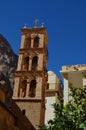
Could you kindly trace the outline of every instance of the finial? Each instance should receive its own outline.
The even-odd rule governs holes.
[[[27,24],[26,25],[25,23],[24,28],[27,28]]]
[[[41,27],[44,27],[44,23],[43,21]]]
[[[33,27],[37,27],[39,20],[37,19],[34,20],[35,26]]]

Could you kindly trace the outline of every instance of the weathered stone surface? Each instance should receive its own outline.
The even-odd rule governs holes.
[[[6,104],[9,108],[10,104],[9,105],[10,100],[11,95],[12,97],[12,92],[14,81],[14,77],[15,71],[17,64],[17,60],[18,56],[14,53],[8,41],[0,34],[0,83],[9,94],[8,93]]]

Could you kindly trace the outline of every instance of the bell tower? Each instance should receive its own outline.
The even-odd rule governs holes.
[[[21,42],[19,51],[18,60],[18,64],[17,69],[15,75],[15,81],[14,86],[13,99],[17,104],[20,108],[23,114],[25,114],[27,117],[31,122],[36,129],[38,129],[37,125],[41,125],[44,123],[45,111],[45,91],[47,83],[47,73],[46,69],[47,59],[47,45],[48,39],[46,29],[45,27],[39,27],[35,26],[34,28],[29,28],[25,27],[21,29],[22,34],[21,38]]]

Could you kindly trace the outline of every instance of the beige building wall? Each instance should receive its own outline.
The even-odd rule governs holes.
[[[54,103],[56,103],[57,99],[56,101],[58,92],[61,96],[62,94],[62,85],[60,80],[56,74],[52,71],[48,71],[48,82],[47,80],[48,85],[46,91],[46,102],[45,106],[46,104],[45,118],[45,124],[47,124],[47,120],[48,122],[51,118],[52,120],[54,116],[54,109],[52,105]]]
[[[22,112],[24,109],[25,113],[25,114],[29,121],[30,119],[31,123],[31,125],[32,123],[34,127],[38,129],[39,121],[40,123],[40,113],[41,115],[40,110],[41,105],[39,101],[34,102],[36,101],[34,100],[35,101],[27,99],[27,101],[26,103],[24,99],[22,100],[20,102],[16,101],[16,103],[19,107],[21,110]],[[27,104],[27,102],[28,102],[28,103]]]

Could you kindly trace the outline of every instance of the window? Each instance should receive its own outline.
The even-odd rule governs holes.
[[[36,70],[37,69],[38,61],[38,57],[36,55],[34,58],[33,56],[32,63],[32,70]]]
[[[23,80],[21,86],[21,97],[25,97],[26,95],[26,90],[27,84],[27,80]]]
[[[23,116],[24,114],[25,116],[26,111],[24,108],[22,111]]]
[[[24,69],[27,70],[28,70],[29,66],[29,57],[25,57],[24,62]]]
[[[31,97],[35,97],[36,95],[36,80],[32,80],[30,84],[29,93],[30,98]]]
[[[47,85],[46,89],[48,90],[49,88],[49,83],[47,83]]]
[[[29,37],[25,39],[25,48],[27,48],[27,49],[31,47],[31,38]]]
[[[39,47],[39,37],[35,37],[34,39],[34,43],[33,47],[37,47],[35,48]]]

